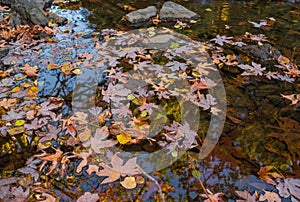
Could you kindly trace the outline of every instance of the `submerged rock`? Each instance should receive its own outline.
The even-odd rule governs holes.
[[[152,17],[156,16],[157,14],[157,10],[154,6],[150,6],[144,9],[141,9],[134,11],[131,12],[126,15],[126,19],[131,23],[138,23],[142,22],[147,21]]]
[[[258,61],[263,62],[275,60],[277,60],[281,54],[276,48],[269,44],[265,44],[261,46],[259,45],[249,45],[236,48],[251,58]]]
[[[195,19],[197,19],[197,14],[194,12],[188,9],[183,6],[173,2],[169,1],[164,3],[160,11],[160,19],[166,21],[174,21],[178,20],[185,21],[189,21]]]

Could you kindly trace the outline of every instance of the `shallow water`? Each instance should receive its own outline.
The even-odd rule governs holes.
[[[154,176],[161,180],[161,185],[165,193],[167,201],[199,201],[199,194],[203,193],[198,181],[191,174],[194,169],[199,169],[201,173],[201,178],[206,188],[215,193],[224,192],[226,201],[236,199],[234,190],[247,190],[251,193],[258,189],[261,194],[263,189],[271,191],[274,187],[258,179],[257,172],[260,166],[267,165],[274,165],[288,176],[300,177],[299,160],[300,132],[291,133],[292,129],[299,129],[300,113],[296,109],[280,97],[280,93],[299,93],[299,81],[293,84],[275,80],[267,80],[251,79],[244,83],[239,82],[238,75],[221,68],[221,73],[226,90],[228,107],[227,118],[223,132],[218,144],[210,155],[203,160],[199,160],[196,149],[194,149],[171,166],[159,172],[155,172]],[[174,28],[174,23],[162,23],[157,26],[165,26],[187,35],[198,41],[208,41],[217,35],[236,36],[249,32],[256,34],[265,33],[271,43],[284,55],[300,63],[300,20],[299,5],[279,2],[243,1],[176,1],[199,14],[199,20],[188,28],[180,30]],[[119,30],[130,30],[137,29],[120,20],[128,12],[123,9],[123,5],[130,5],[136,8],[142,8],[152,5],[160,7],[163,1],[141,1],[82,1],[78,4],[72,4],[66,7],[76,9],[83,6],[92,12],[88,18],[90,25],[85,18],[89,13],[84,9],[80,11],[56,10],[60,14],[65,15],[75,22],[75,26],[67,27],[61,27],[62,30],[70,28],[74,34],[83,31],[88,35],[95,27],[98,31],[107,28],[113,28]],[[98,176],[83,175],[85,176],[70,176],[69,182],[65,182],[57,177],[54,190],[62,196],[63,201],[73,201],[72,197],[83,191],[99,190],[100,193],[105,193],[106,200],[121,201],[131,201],[137,199],[144,201],[158,201],[157,189],[153,185],[146,185],[138,190],[128,191],[118,185],[100,186]],[[63,64],[68,56],[72,59],[79,53],[89,52],[93,53],[94,42],[89,38],[80,38],[80,43],[69,35],[63,34],[57,36],[62,43],[56,44],[41,44],[39,48],[44,49],[33,61],[31,52],[23,52],[20,60],[41,66],[51,63]],[[66,78],[57,70],[50,72],[44,68],[40,70],[39,85],[40,91],[39,95],[41,99],[53,96],[63,97],[67,102],[63,109],[63,115],[67,116],[70,112],[70,105],[76,77]],[[249,21],[258,22],[263,19],[271,17],[276,19],[275,25],[269,30],[256,29]],[[285,136],[284,140],[268,134],[275,131]],[[208,123],[207,119],[203,124],[201,135],[205,135]],[[104,84],[105,80],[101,76],[98,82]],[[225,29],[225,25],[230,25],[231,29]],[[101,75],[105,67],[99,70]],[[292,124],[291,119],[295,120]]]

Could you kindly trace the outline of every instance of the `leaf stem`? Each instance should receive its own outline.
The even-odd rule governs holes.
[[[159,194],[162,201],[163,202],[165,202],[165,199],[164,199],[161,187],[158,182],[157,180],[147,173],[137,164],[136,165],[136,166],[140,172],[148,178],[155,183],[158,189]]]

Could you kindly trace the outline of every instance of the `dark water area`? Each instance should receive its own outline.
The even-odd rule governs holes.
[[[256,191],[261,194],[264,190],[275,191],[274,187],[258,178],[257,172],[261,166],[273,165],[285,175],[289,177],[300,178],[300,110],[282,98],[280,94],[300,93],[300,83],[299,79],[292,83],[275,80],[267,80],[252,78],[244,80],[230,68],[225,67],[219,69],[225,86],[227,103],[227,117],[222,135],[212,153],[204,159],[199,159],[197,149],[193,149],[183,156],[171,166],[153,174],[160,182],[167,201],[201,201],[198,196],[203,193],[199,181],[193,177],[192,171],[196,169],[201,172],[200,177],[205,187],[214,193],[223,192],[225,201],[235,201],[237,197],[234,190],[247,190],[252,194]],[[128,12],[125,6],[129,5],[136,9],[144,8],[153,5],[160,8],[165,1],[142,0],[120,1],[83,0],[78,3],[73,3],[62,6],[62,9],[55,10],[58,14],[66,16],[76,24],[71,27],[60,27],[61,30],[70,29],[74,34],[82,31],[87,35],[95,30],[100,31],[107,28],[126,31],[153,26],[170,28],[197,41],[208,42],[217,35],[236,36],[242,36],[247,32],[254,34],[265,34],[270,44],[276,48],[283,55],[300,64],[300,7],[299,3],[276,1],[214,1],[206,0],[174,1],[197,13],[199,17],[197,22],[184,29],[174,29],[174,23],[161,23],[154,25],[150,22],[138,27],[130,25],[121,18]],[[118,184],[100,185],[97,176],[83,175],[85,176],[70,176],[70,182],[72,186],[60,180],[56,180],[55,185],[56,194],[62,194],[62,201],[72,201],[72,196],[79,192],[96,190],[106,194],[104,201],[158,201],[157,189],[153,184],[129,191],[123,188]],[[64,34],[56,36],[62,42],[58,44],[41,44],[43,51],[33,60],[30,53],[23,52],[22,56],[35,65],[50,63],[62,64],[66,62],[66,55],[72,60],[79,54],[87,52],[97,54],[93,49],[95,43],[89,38],[82,37],[80,43],[73,38]],[[67,116],[70,112],[70,104],[75,83],[75,77],[64,77],[59,70],[50,72],[45,68],[40,70],[39,85],[40,90],[39,96],[42,100],[52,96],[58,96],[63,98],[68,102],[63,109],[63,115]],[[274,18],[277,22],[269,29],[255,28],[249,21],[258,23],[267,18]],[[202,120],[203,127],[198,132],[204,136],[209,122],[206,120]],[[104,79],[100,78],[98,82],[104,84]],[[107,68],[103,67],[100,74]],[[93,64],[97,67],[97,61]]]

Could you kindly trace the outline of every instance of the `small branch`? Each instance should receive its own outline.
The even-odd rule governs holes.
[[[161,188],[161,187],[156,179],[155,179],[147,173],[138,165],[136,165],[139,171],[148,178],[155,183],[158,189],[159,194],[162,201],[163,202],[165,202],[165,200],[163,196],[163,194]]]
[[[199,182],[201,187],[206,195],[210,202],[214,202],[213,201],[210,196],[203,183],[201,179],[200,180],[200,176],[197,176],[197,178]],[[194,165],[194,162],[191,162],[192,168],[196,171],[197,171]],[[191,157],[188,153],[188,157],[191,158]]]

